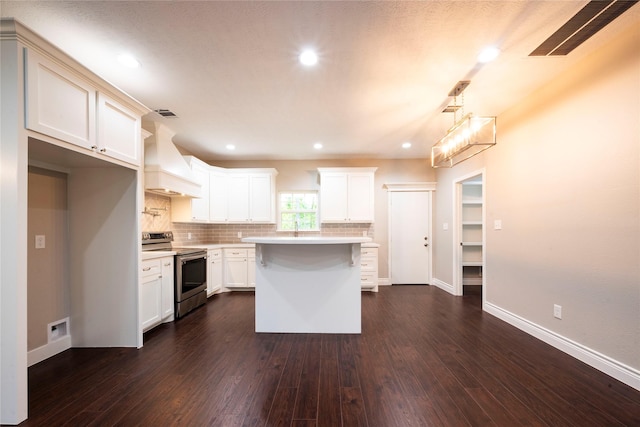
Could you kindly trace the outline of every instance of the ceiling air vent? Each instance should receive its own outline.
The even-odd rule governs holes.
[[[174,113],[171,111],[167,109],[155,109],[153,111],[164,117],[169,118],[178,118],[178,116]]]
[[[577,13],[528,56],[559,56],[568,54],[611,22],[632,6],[638,2],[638,0],[593,0],[588,3]]]

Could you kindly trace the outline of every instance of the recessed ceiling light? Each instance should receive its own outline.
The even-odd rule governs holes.
[[[137,68],[140,66],[140,62],[133,56],[130,54],[125,53],[118,56],[118,61],[123,65],[129,68]]]
[[[482,50],[478,56],[477,60],[481,63],[487,63],[492,61],[497,58],[497,57],[500,53],[500,49],[494,46],[488,46]]]
[[[236,149],[235,145],[231,144],[227,144],[226,147],[226,149],[232,151]]]
[[[412,146],[411,142],[405,142],[402,144],[402,148],[407,149],[411,147]]]
[[[315,143],[313,146],[314,149],[319,150],[323,148],[323,144],[321,143]]]
[[[310,49],[305,49],[300,53],[299,58],[300,63],[305,66],[310,67],[316,65],[318,61],[318,56],[316,52],[314,50]]]

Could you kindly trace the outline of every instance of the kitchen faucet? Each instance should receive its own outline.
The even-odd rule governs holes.
[[[294,237],[298,237],[298,221],[296,220],[295,222]]]

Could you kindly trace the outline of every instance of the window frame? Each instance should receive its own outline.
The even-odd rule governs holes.
[[[320,220],[319,197],[319,191],[315,190],[282,190],[277,193],[277,231],[282,232],[292,232],[295,230],[282,229],[282,217],[283,213],[315,213],[315,227],[311,229],[299,229],[300,232],[320,232]],[[281,198],[285,194],[295,195],[298,194],[313,194],[316,198],[316,210],[309,209],[301,210],[283,210]]]

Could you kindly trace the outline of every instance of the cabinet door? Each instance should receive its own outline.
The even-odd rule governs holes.
[[[247,257],[241,258],[225,258],[224,273],[224,283],[226,287],[246,287],[248,282]]]
[[[98,94],[98,142],[97,140],[98,151],[113,158],[127,162],[137,166],[140,165],[141,158],[140,154],[141,150],[141,117],[103,94]]]
[[[172,318],[174,314],[174,266],[173,257],[161,258],[162,268],[162,319]]]
[[[151,328],[161,322],[162,316],[161,300],[162,296],[162,280],[160,275],[154,275],[141,278],[140,301],[140,318],[142,330],[145,331]]]
[[[343,222],[348,221],[347,210],[348,181],[346,173],[323,173],[321,176],[321,192],[320,196],[321,222]]]
[[[374,189],[373,182],[373,174],[365,173],[352,173],[348,175],[348,221],[353,222],[373,222],[374,218],[374,212],[373,193]]]
[[[209,194],[210,190],[209,175],[209,170],[198,163],[192,163],[191,168],[195,179],[201,186],[201,197],[191,199],[192,215],[192,219],[198,221],[209,221]]]
[[[273,203],[272,175],[268,174],[249,175],[249,191],[250,215],[249,217],[252,222],[274,222]]]
[[[27,73],[25,93],[26,105],[26,124],[27,128],[88,149],[94,149],[96,145],[95,125],[96,109],[96,92],[94,88],[84,81],[75,76],[62,67],[27,48],[26,53],[27,62],[26,67]]]
[[[245,174],[230,174],[228,177],[228,220],[235,222],[246,222],[250,219],[249,206],[249,176]]]
[[[208,259],[207,282],[207,295],[209,296],[222,289],[222,285],[223,280],[222,271],[222,258],[221,253],[223,252],[219,249],[208,251]]]
[[[228,177],[226,173],[222,171],[211,171],[209,177],[210,178],[209,183],[209,220],[212,222],[223,223],[227,221]]]
[[[255,253],[255,249],[250,249],[248,250],[247,273],[247,286],[251,287],[255,287],[256,283],[256,266]]]

